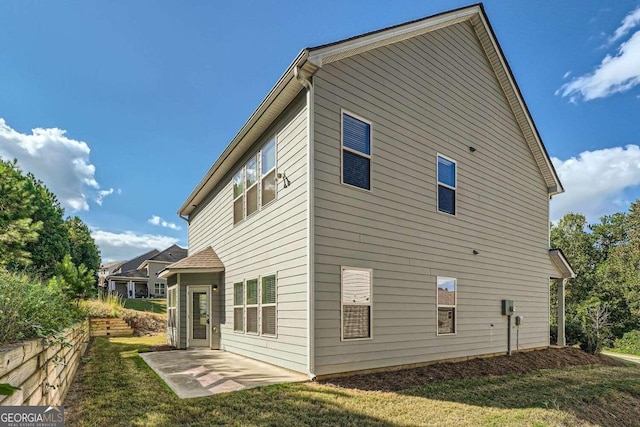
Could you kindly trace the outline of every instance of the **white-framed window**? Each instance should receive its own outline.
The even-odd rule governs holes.
[[[260,307],[261,325],[261,334],[275,336],[277,333],[277,294],[276,274],[272,275],[264,276],[261,279],[261,303]]]
[[[437,334],[439,335],[456,334],[456,329],[457,313],[456,309],[457,301],[457,279],[445,277],[437,277]]]
[[[276,143],[275,138],[273,138],[263,146],[261,150],[261,206],[264,206],[274,200],[275,200],[277,187],[276,182]]]
[[[437,170],[438,192],[438,197],[437,208],[439,212],[455,215],[456,213],[456,200],[457,178],[457,162],[439,154],[437,156]]]
[[[259,304],[258,295],[258,279],[245,280],[245,313],[246,317],[245,321],[246,327],[246,333],[259,334],[258,323],[258,308]]]
[[[233,211],[234,225],[240,222],[253,214],[269,203],[276,199],[277,191],[276,162],[276,137],[269,140],[263,147],[247,161],[241,169],[236,172],[232,179],[233,195]]]
[[[157,282],[154,285],[154,294],[157,295],[165,295],[165,291],[166,287],[165,283]]]
[[[246,203],[246,216],[249,216],[258,210],[258,156],[254,156],[246,163],[245,170],[245,185],[246,191],[245,195]]]
[[[372,338],[372,269],[367,269],[343,266],[341,269],[341,334],[342,340],[363,339],[367,339]]]
[[[177,340],[177,298],[178,286],[173,286],[168,289],[167,298],[167,327],[168,341],[171,345],[176,346],[178,345]]]
[[[234,175],[233,180],[233,196],[234,224],[236,224],[244,219],[244,168],[242,168]]]
[[[359,188],[371,191],[371,122],[346,111],[341,111],[341,135],[342,183]]]
[[[244,282],[238,282],[234,284],[234,332],[244,332]]]

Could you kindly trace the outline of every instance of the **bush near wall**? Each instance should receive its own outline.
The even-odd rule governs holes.
[[[60,289],[48,286],[26,274],[10,272],[4,269],[0,269],[0,344],[9,343],[31,338],[44,337],[60,332],[77,321],[81,317],[75,304],[71,303]]]

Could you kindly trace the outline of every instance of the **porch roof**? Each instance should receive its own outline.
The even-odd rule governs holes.
[[[568,261],[563,253],[560,249],[550,249],[549,252],[550,257],[559,274],[558,278],[575,278],[576,275]]]
[[[158,277],[165,279],[177,273],[191,273],[214,272],[220,272],[224,271],[224,265],[213,249],[210,246],[194,254],[172,264],[168,266],[163,270],[158,273]]]

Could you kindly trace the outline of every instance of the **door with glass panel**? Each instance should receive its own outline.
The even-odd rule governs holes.
[[[188,307],[188,347],[209,347],[210,343],[210,286],[188,286],[188,297],[187,301]]]

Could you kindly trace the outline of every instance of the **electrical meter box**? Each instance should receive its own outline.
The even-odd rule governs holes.
[[[513,315],[515,311],[515,307],[514,302],[513,300],[508,300],[504,299],[503,301],[502,299],[502,315]]]

